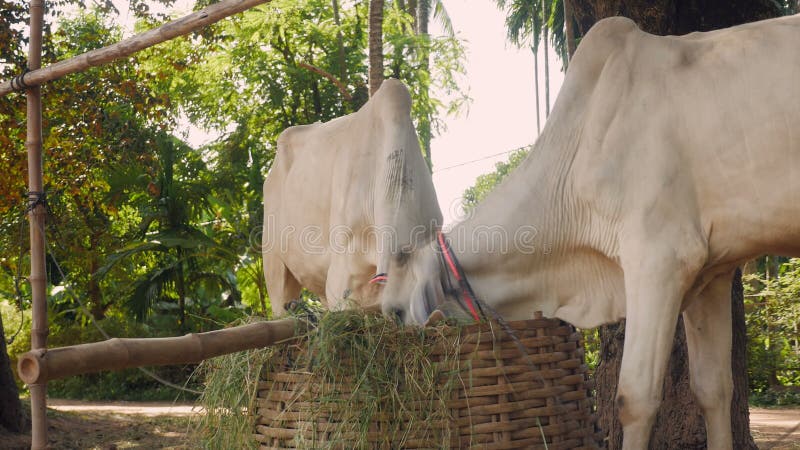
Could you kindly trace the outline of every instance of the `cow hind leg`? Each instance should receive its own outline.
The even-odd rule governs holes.
[[[301,288],[300,284],[281,260],[271,260],[268,258],[264,258],[264,271],[267,290],[270,300],[273,318],[284,315],[286,311],[286,306],[290,301],[300,298]]]
[[[638,450],[647,449],[652,426],[662,397],[664,376],[669,356],[681,303],[692,277],[685,272],[679,277],[681,264],[673,257],[672,261],[667,257],[648,261],[626,269],[626,319],[625,340],[616,400],[623,431],[623,450]]]
[[[704,414],[708,441],[708,450],[728,450],[732,448],[731,405],[733,386],[731,367],[732,333],[731,302],[731,274],[716,277],[701,293],[698,297],[693,299],[683,314],[687,339],[691,388]]]

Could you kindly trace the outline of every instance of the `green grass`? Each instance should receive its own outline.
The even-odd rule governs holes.
[[[306,423],[314,424],[317,417],[326,417],[332,409],[337,410],[337,427],[328,437],[323,447],[346,441],[348,448],[369,449],[376,444],[368,442],[367,434],[376,417],[389,416],[398,419],[383,421],[389,429],[382,429],[381,434],[393,448],[402,447],[406,435],[411,431],[427,430],[428,437],[445,447],[449,447],[450,433],[429,426],[436,421],[448,419],[450,413],[446,403],[454,387],[469,382],[459,378],[457,345],[447,346],[447,354],[440,357],[443,361],[433,363],[430,357],[432,339],[441,337],[444,327],[419,328],[403,327],[381,315],[352,311],[324,313],[317,325],[306,334],[302,345],[285,345],[224,356],[203,363],[199,369],[206,381],[206,389],[199,402],[208,412],[199,419],[195,429],[195,437],[201,447],[210,449],[257,448],[253,438],[256,386],[264,368],[291,362],[290,370],[312,374],[308,381],[308,389],[315,389],[316,399]],[[300,448],[320,448],[323,443],[304,440],[298,436],[295,443]],[[340,386],[353,392],[349,395],[340,395]]]

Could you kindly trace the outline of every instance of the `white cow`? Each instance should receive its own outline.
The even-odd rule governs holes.
[[[732,444],[730,410],[732,391],[730,285],[734,268],[761,253],[800,255],[800,50],[800,15],[680,37],[658,37],[643,32],[628,18],[601,20],[580,43],[548,123],[528,158],[475,209],[474,214],[445,235],[476,295],[508,319],[526,319],[538,310],[586,329],[627,317],[625,344],[617,397],[626,449],[645,449],[662,393],[663,378],[679,313],[684,315],[690,360],[691,386],[705,415],[709,449],[730,449]],[[384,312],[411,322],[423,323],[433,308],[452,296],[445,287],[454,280],[432,236],[431,242],[392,264],[382,298]]]
[[[377,283],[370,283],[373,276],[386,272],[390,252],[410,245],[405,238],[439,225],[442,220],[430,174],[421,154],[417,136],[410,117],[411,101],[407,88],[399,80],[385,80],[378,92],[357,112],[325,123],[291,127],[279,136],[277,155],[264,184],[264,210],[263,251],[265,277],[274,315],[281,315],[285,310],[285,304],[298,298],[302,286],[319,295],[332,309],[342,305],[342,300],[350,299],[362,306],[371,301],[377,303]]]

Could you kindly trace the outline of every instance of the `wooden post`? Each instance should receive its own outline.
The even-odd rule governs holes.
[[[36,86],[72,73],[83,71],[91,67],[102,65],[128,56],[136,52],[160,43],[189,33],[200,28],[214,23],[227,17],[261,4],[269,2],[271,0],[225,0],[156,28],[136,35],[121,42],[88,52],[51,65],[43,69],[30,67],[31,71],[22,77],[23,85]],[[0,97],[14,91],[12,80],[0,83]]]
[[[43,349],[33,350],[20,356],[18,363],[18,374],[25,383],[32,385],[80,374],[147,366],[186,364],[198,363],[203,360],[222,355],[255,348],[261,348],[288,340],[297,335],[304,323],[292,318],[255,323],[209,332],[168,338],[112,339],[104,341],[47,350]]]
[[[31,267],[29,281],[31,285],[32,303],[31,350],[46,349],[48,332],[45,254],[45,240],[44,231],[46,210],[44,202],[42,143],[42,121],[41,90],[39,86],[27,88],[27,123],[26,146],[28,158],[29,212]],[[31,405],[32,435],[31,448],[35,450],[48,448],[46,413],[46,403],[47,387],[46,382],[29,385]],[[32,0],[30,6],[28,68],[33,71],[41,67],[44,0]]]

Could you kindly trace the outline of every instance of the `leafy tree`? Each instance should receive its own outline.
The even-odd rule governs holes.
[[[495,171],[479,176],[473,185],[465,190],[463,196],[463,208],[468,211],[476,206],[481,201],[512,171],[521,163],[528,154],[531,148],[527,147],[512,151],[508,159],[503,162],[499,162],[495,164]]]
[[[274,155],[277,136],[285,127],[334,118],[357,110],[367,99],[367,2],[277,0],[190,35],[147,50],[129,59],[50,82],[44,87],[46,184],[50,209],[48,223],[51,323],[55,330],[83,329],[90,319],[116,321],[131,315],[160,330],[211,328],[231,319],[246,304],[269,313],[257,241],[262,219],[261,187]],[[412,113],[418,124],[425,121],[436,131],[440,115],[459,108],[463,101],[456,79],[463,70],[463,46],[453,36],[425,38],[429,65],[424,63],[410,3],[388,2],[384,8],[384,51],[391,73],[407,82],[415,99]],[[0,270],[0,292],[12,292],[16,270],[26,262],[19,260],[20,243],[14,239],[24,221],[24,99],[19,94],[0,98],[0,123],[7,132],[0,135],[0,169],[7,175],[0,184]],[[46,29],[44,65],[120,40],[121,33],[114,23],[114,3],[103,0],[92,11],[67,18],[57,15],[69,1],[48,3],[54,13]],[[0,75],[7,79],[17,74],[25,59],[23,36],[27,8],[23,1],[0,3]],[[192,149],[175,136],[184,119],[220,137],[199,149]],[[168,0],[130,0],[139,32],[164,20],[149,7],[156,3],[169,4]],[[449,95],[447,103],[430,96],[432,85]]]
[[[567,24],[571,25],[571,20],[565,20],[566,9],[569,2],[562,0],[494,0],[498,7],[506,12],[507,39],[519,48],[527,47],[531,49],[534,59],[534,79],[536,100],[537,130],[541,130],[540,112],[539,73],[538,67],[540,46],[544,46],[543,52],[544,58],[544,72],[545,116],[549,116],[550,105],[549,58],[548,44],[552,43],[558,54],[562,56],[563,69],[568,65],[568,46],[574,51],[575,44],[571,34],[568,39]]]
[[[106,276],[115,264],[122,263],[127,271],[136,274],[127,306],[137,319],[145,320],[153,309],[170,310],[177,307],[177,325],[182,332],[188,329],[186,321],[187,301],[201,313],[211,306],[205,299],[214,299],[227,292],[230,302],[235,305],[240,297],[233,272],[237,261],[236,254],[213,239],[214,229],[203,229],[199,224],[213,219],[213,207],[208,200],[210,192],[207,182],[209,175],[205,162],[190,148],[175,138],[164,133],[156,138],[158,166],[157,181],[148,181],[148,196],[138,195],[141,218],[139,238],[108,258],[107,264],[98,270],[97,276]]]
[[[769,389],[781,389],[786,385],[800,385],[800,334],[798,330],[800,324],[800,259],[794,258],[778,265],[778,271],[769,270],[773,257],[767,257],[763,260],[762,268],[745,276],[745,308],[747,320],[749,371],[750,386],[756,392],[764,392]]]

